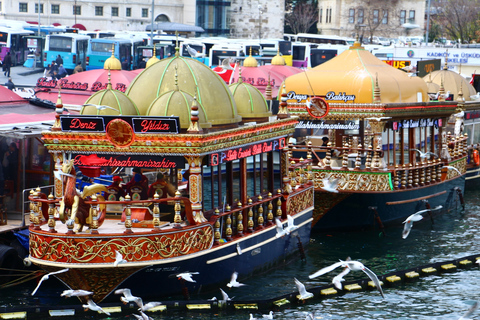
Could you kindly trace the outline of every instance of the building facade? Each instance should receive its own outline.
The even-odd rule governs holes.
[[[353,37],[359,36],[368,37],[376,36],[381,37],[423,36],[425,27],[425,0],[319,0],[319,19],[317,26],[320,34]]]

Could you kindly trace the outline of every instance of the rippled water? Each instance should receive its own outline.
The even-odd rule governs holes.
[[[436,217],[433,223],[428,219],[414,225],[409,237],[405,240],[401,238],[402,227],[387,229],[385,238],[377,231],[352,233],[313,234],[307,253],[307,261],[294,261],[274,271],[243,280],[248,286],[231,289],[228,294],[236,300],[258,300],[272,298],[287,293],[296,291],[293,278],[296,277],[308,287],[327,285],[336,272],[311,280],[307,277],[310,273],[350,256],[354,260],[359,260],[378,275],[436,262],[450,260],[480,253],[480,237],[477,235],[480,229],[480,189],[471,189],[465,193],[466,211],[458,210]],[[416,281],[392,287],[383,287],[386,299],[382,299],[377,291],[364,291],[335,296],[327,299],[314,299],[301,306],[285,306],[274,310],[274,319],[305,319],[306,312],[314,312],[318,319],[458,319],[476,300],[480,300],[480,269],[476,266],[466,270],[423,277]],[[29,296],[36,284],[31,282],[14,288],[0,290],[0,307],[20,307],[24,305],[44,304],[44,297],[56,297],[64,288],[45,287],[34,297]],[[149,313],[152,318],[165,320],[174,319],[249,319],[250,312],[255,317],[260,318],[270,310],[242,310],[217,313],[209,312],[187,312],[173,311]],[[131,314],[125,313],[113,315],[109,317],[89,311],[82,311],[75,316],[64,317],[61,319],[135,319]],[[351,272],[344,278],[348,281],[366,278],[362,272]],[[220,292],[209,293],[208,298],[214,295],[220,298]],[[471,318],[480,318],[480,309]],[[66,300],[58,300],[60,304],[64,304]],[[70,304],[76,300],[69,300]]]

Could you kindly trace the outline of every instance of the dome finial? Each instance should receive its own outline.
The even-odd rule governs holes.
[[[291,117],[290,116],[288,110],[288,105],[287,101],[288,99],[285,82],[283,85],[281,96],[281,100],[279,104],[279,110],[277,114],[277,119],[282,119]]]
[[[441,82],[439,90],[438,101],[445,101],[444,94],[445,94],[444,83],[444,79],[442,74],[441,81]]]
[[[373,102],[376,103],[381,103],[380,88],[379,89],[378,77],[378,73],[376,73],[376,78],[374,92]]]
[[[179,56],[179,39],[178,41],[179,36],[178,31],[175,31],[176,39],[175,54],[176,58],[177,57]]]
[[[62,129],[61,128],[60,116],[63,112],[64,110],[63,103],[61,97],[61,86],[59,83],[58,97],[57,99],[55,113],[56,111],[55,120],[55,121],[52,127],[53,132],[54,131],[58,131]]]
[[[108,70],[108,79],[107,90],[112,90],[111,76],[110,67]]]
[[[198,122],[199,118],[199,114],[196,94],[193,99],[193,101],[190,114],[191,114],[191,116],[190,120],[191,120],[189,128],[187,130],[188,133],[202,133],[203,131]]]
[[[448,62],[448,48],[446,49],[445,60],[445,64],[443,68],[443,70],[448,70],[448,64],[447,66]]]
[[[145,69],[146,68],[147,68],[157,62],[160,61],[156,56],[156,47],[154,44],[153,49],[153,53],[152,57],[150,57],[146,63]]]
[[[456,100],[459,102],[464,102],[465,100],[465,98],[463,96],[463,82],[460,82],[460,89],[458,93],[458,95]]]
[[[243,68],[239,67],[239,77],[237,81],[238,84],[239,82],[239,84],[243,82],[242,73],[242,69]]]
[[[272,100],[272,89],[271,85],[270,72],[268,74],[267,85],[265,91],[265,95],[267,100]]]
[[[178,83],[178,68],[179,67],[175,66],[175,91],[178,91],[179,90]]]

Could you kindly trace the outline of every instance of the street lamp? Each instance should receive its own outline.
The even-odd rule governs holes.
[[[258,5],[259,15],[259,42],[261,41],[262,27],[262,16],[261,16],[263,12],[262,11],[262,6],[260,5]]]
[[[431,0],[428,0],[427,5],[427,23],[426,27],[425,42],[428,47],[429,39],[429,30],[430,20],[430,16]]]

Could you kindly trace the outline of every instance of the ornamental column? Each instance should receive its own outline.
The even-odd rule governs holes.
[[[203,197],[201,167],[203,156],[196,156],[192,157],[185,157],[189,165],[189,169],[190,173],[188,187],[189,185],[189,194],[190,200],[192,207],[192,211],[193,219],[195,223],[201,223],[207,221],[203,214],[202,209],[202,199]]]

